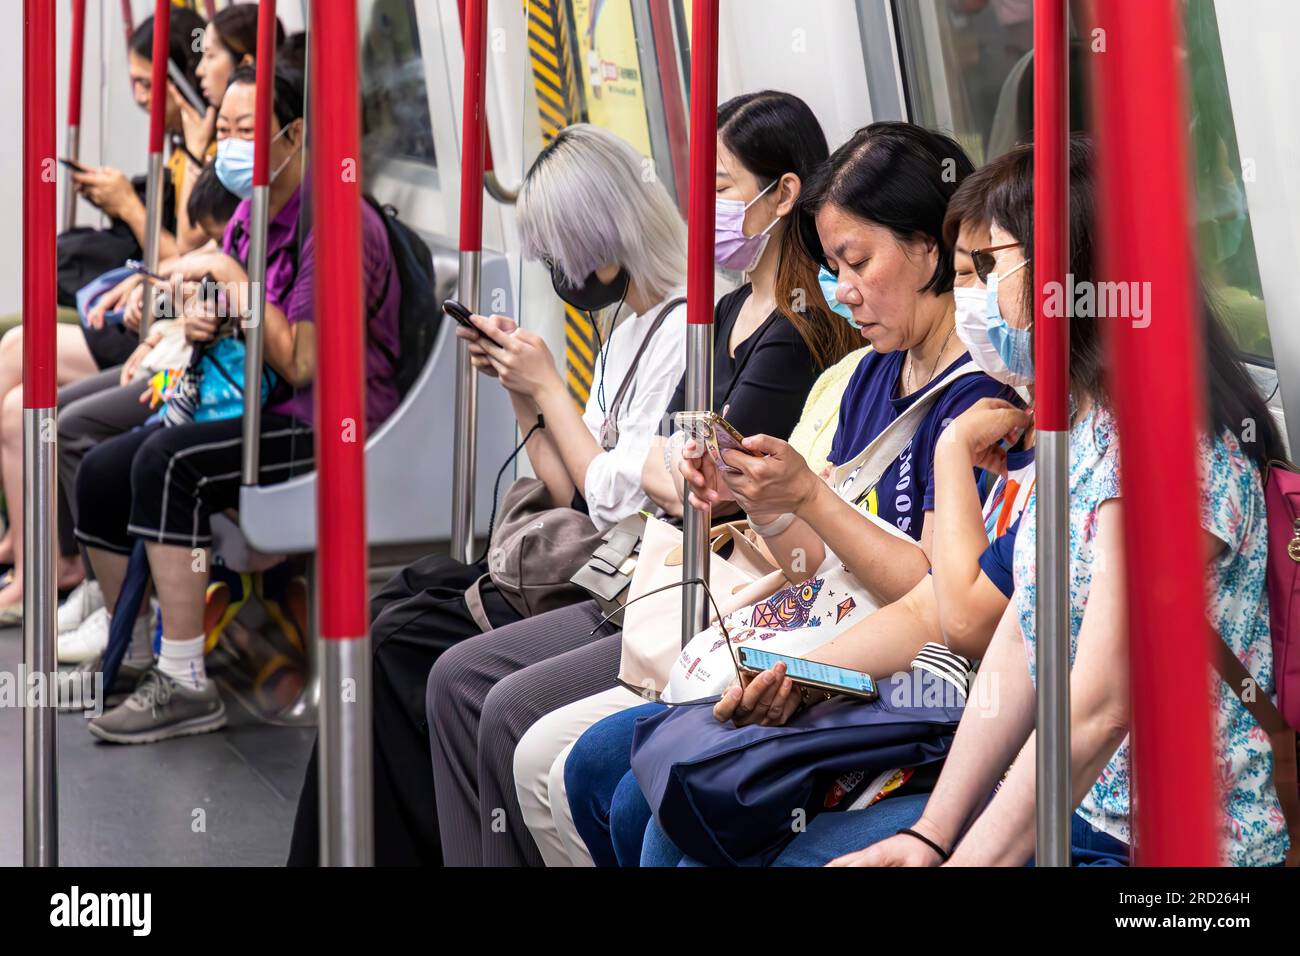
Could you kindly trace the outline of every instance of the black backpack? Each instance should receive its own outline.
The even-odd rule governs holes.
[[[395,381],[400,395],[405,396],[415,382],[432,352],[441,325],[443,313],[434,299],[435,278],[432,255],[428,247],[414,231],[400,220],[394,206],[381,204],[367,195],[366,200],[383,220],[400,284],[400,299],[398,323],[399,354],[395,357],[383,343],[372,337],[372,342],[385,354],[396,370]]]

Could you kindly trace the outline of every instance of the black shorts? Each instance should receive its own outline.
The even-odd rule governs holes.
[[[238,505],[242,454],[242,419],[175,426],[147,425],[100,444],[85,455],[77,476],[77,538],[83,545],[129,555],[135,538],[193,548],[207,547],[211,542],[210,515]],[[263,484],[277,483],[312,470],[314,445],[311,427],[287,416],[268,412],[263,414],[259,477]]]

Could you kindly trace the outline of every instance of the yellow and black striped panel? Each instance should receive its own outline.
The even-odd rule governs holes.
[[[543,144],[549,144],[562,128],[575,120],[580,114],[578,85],[568,39],[570,12],[564,0],[522,0],[527,20],[529,51]],[[565,304],[565,353],[566,379],[569,391],[579,405],[585,404],[592,386],[595,360],[598,352],[595,332],[587,315]]]

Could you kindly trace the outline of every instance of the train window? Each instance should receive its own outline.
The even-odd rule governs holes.
[[[362,31],[362,44],[360,65],[363,120],[363,151],[366,156],[406,159],[436,167],[433,135],[413,0],[361,0],[357,7]]]
[[[911,120],[952,133],[979,165],[1032,136],[1032,0],[895,0],[893,7],[900,39],[904,85]],[[1196,232],[1202,275],[1240,348],[1255,362],[1271,366],[1273,359],[1244,183],[1247,174],[1239,154],[1213,0],[1182,0],[1191,104],[1190,133],[1195,165]],[[1072,129],[1086,129],[1086,62],[1089,41],[1079,9],[1073,11],[1070,63]]]
[[[1191,109],[1190,127],[1195,166],[1195,217],[1202,275],[1239,347],[1255,362],[1270,365],[1274,362],[1245,188],[1245,177],[1251,173],[1239,152],[1214,4],[1209,0],[1184,0],[1184,27],[1187,47]]]

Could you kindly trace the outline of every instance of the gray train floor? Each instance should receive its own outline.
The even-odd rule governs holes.
[[[150,745],[118,746],[99,743],[86,731],[82,714],[58,714],[59,862],[64,865],[107,866],[188,865],[281,865],[286,858],[295,807],[315,729],[275,726],[254,718],[238,703],[225,694],[229,724],[223,731]],[[22,710],[16,707],[0,707],[0,866],[21,864],[22,750]],[[21,656],[21,630],[0,628],[0,672],[16,675]]]

